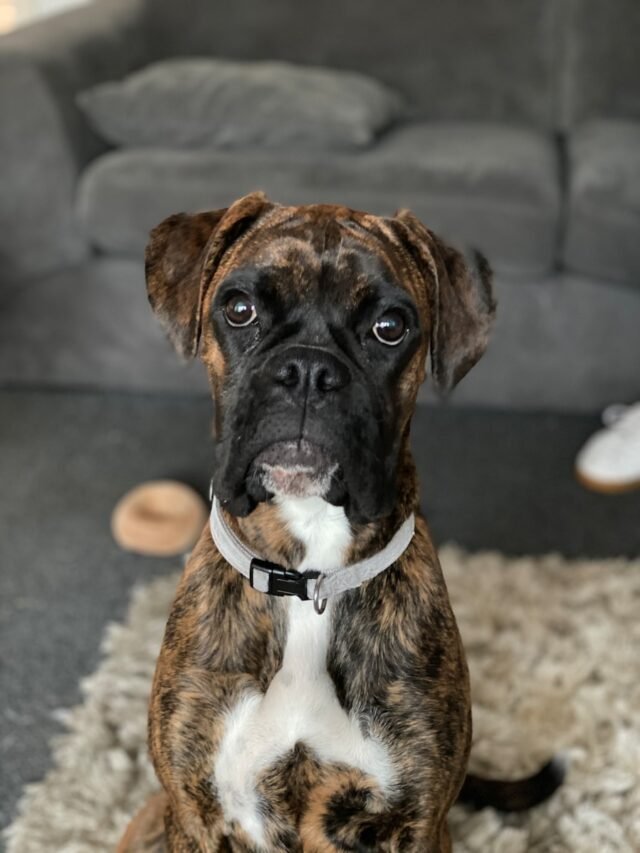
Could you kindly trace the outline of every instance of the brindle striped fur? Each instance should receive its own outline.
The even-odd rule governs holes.
[[[391,796],[383,796],[373,779],[348,766],[321,765],[302,742],[261,777],[258,791],[263,797],[269,852],[396,851],[400,853],[442,853],[451,849],[445,817],[464,780],[471,735],[469,685],[465,659],[437,556],[424,519],[418,515],[415,538],[401,559],[380,575],[341,597],[334,607],[327,666],[342,708],[357,714],[363,730],[382,739],[398,772],[399,783]],[[232,266],[253,255],[268,253],[281,222],[292,241],[276,241],[281,256],[272,259],[290,271],[313,262],[313,253],[303,251],[316,224],[332,217],[353,223],[353,233],[371,251],[380,252],[417,304],[425,329],[423,341],[403,371],[397,391],[398,423],[397,501],[391,514],[379,521],[355,526],[350,562],[378,551],[412,510],[418,513],[416,476],[408,445],[409,424],[433,331],[432,358],[445,383],[458,379],[484,349],[492,303],[486,281],[480,294],[456,254],[456,282],[447,280],[447,249],[406,211],[393,221],[326,205],[297,209],[298,233],[291,233],[291,209],[272,205],[256,194],[221,212],[195,216],[193,229],[183,216],[167,221],[154,232],[147,267],[151,300],[183,352],[194,352],[199,340],[222,418],[226,364],[210,325],[202,324],[217,284]],[[213,761],[221,739],[223,715],[249,686],[264,692],[281,664],[286,636],[286,615],[283,600],[258,593],[219,556],[206,529],[190,558],[177,592],[156,670],[149,712],[149,748],[164,794],[131,826],[120,851],[154,850],[250,853],[253,848],[239,826],[225,827],[212,780]],[[228,519],[239,535],[266,558],[294,568],[301,561],[303,547],[290,536],[273,504],[262,503],[247,517]],[[437,302],[449,304],[449,316],[437,318]],[[476,334],[472,333],[474,311],[478,314]],[[433,289],[439,273],[439,293]]]

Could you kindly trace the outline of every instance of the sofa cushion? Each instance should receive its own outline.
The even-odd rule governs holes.
[[[559,210],[559,189],[555,146],[549,138],[533,131],[506,126],[470,123],[421,123],[407,125],[386,135],[377,146],[359,153],[314,153],[293,149],[281,152],[254,151],[247,153],[146,150],[115,151],[94,162],[81,179],[78,202],[79,217],[93,245],[103,252],[141,257],[149,229],[164,217],[178,211],[221,207],[248,191],[263,189],[275,200],[286,203],[336,202],[382,214],[392,214],[398,207],[409,207],[433,229],[457,242],[482,249],[496,268],[511,273],[536,274],[553,265]]]
[[[395,120],[401,108],[401,97],[369,76],[324,68],[304,67],[281,62],[240,62],[203,58],[169,60],[151,65],[122,80],[103,84],[81,93],[78,102],[100,134],[115,145],[181,148],[198,147],[231,148],[253,144],[271,148],[294,144],[315,148],[364,146],[371,143],[379,131]]]
[[[594,121],[582,127],[571,138],[569,147],[570,177],[568,219],[564,255],[566,265],[569,269],[599,277],[616,280],[640,287],[640,122],[620,121]]]

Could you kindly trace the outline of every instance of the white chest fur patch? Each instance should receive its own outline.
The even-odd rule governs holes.
[[[289,597],[288,602],[288,631],[282,666],[264,694],[256,693],[244,694],[227,715],[221,745],[215,760],[214,778],[226,822],[237,821],[258,846],[264,844],[264,830],[256,792],[256,781],[260,774],[288,752],[299,742],[314,750],[320,759],[327,762],[341,762],[361,770],[377,779],[382,789],[387,790],[394,782],[394,770],[384,747],[375,739],[363,736],[356,718],[346,713],[338,701],[332,681],[325,667],[331,626],[331,605],[320,616],[314,612],[312,603]],[[343,510],[332,506],[317,497],[279,499],[280,511],[291,532],[306,545],[306,556],[299,569],[333,569],[341,565],[351,538],[349,525]]]

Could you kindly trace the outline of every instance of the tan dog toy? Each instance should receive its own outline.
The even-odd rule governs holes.
[[[158,480],[141,484],[124,495],[114,509],[111,520],[111,529],[115,540],[124,550],[148,556],[173,556],[188,552],[198,539],[207,520],[208,512],[203,500],[192,488],[176,481]]]

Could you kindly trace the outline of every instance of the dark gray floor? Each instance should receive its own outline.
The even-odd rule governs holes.
[[[177,477],[205,490],[207,480],[210,404],[204,400],[132,396],[20,392],[0,392],[0,677],[0,826],[10,820],[22,784],[40,778],[49,764],[48,742],[57,728],[51,712],[79,701],[78,680],[93,670],[98,662],[98,646],[106,621],[123,617],[132,583],[172,570],[177,561],[144,559],[120,553],[109,536],[109,516],[114,503],[124,491],[143,480],[159,477]],[[453,539],[472,549],[491,547],[513,553],[559,551],[573,555],[639,554],[640,550],[640,494],[609,499],[585,493],[572,480],[572,462],[576,449],[598,422],[588,417],[469,411],[444,407],[419,410],[414,429],[416,451],[422,475],[424,506],[438,542]]]

